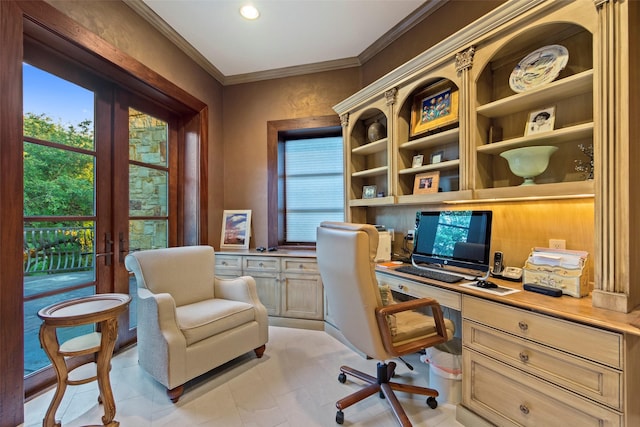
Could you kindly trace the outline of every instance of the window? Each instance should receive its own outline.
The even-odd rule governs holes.
[[[279,189],[278,194],[280,223],[278,240],[280,244],[303,244],[314,243],[316,239],[316,229],[320,222],[325,220],[342,221],[344,217],[343,162],[343,141],[341,136],[295,139],[286,139],[279,144],[278,156],[279,160]]]
[[[269,122],[269,196],[269,246],[315,246],[317,226],[324,220],[340,221],[344,220],[343,142],[338,117],[292,120]]]

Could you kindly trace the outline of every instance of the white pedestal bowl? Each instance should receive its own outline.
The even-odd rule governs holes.
[[[508,150],[499,155],[507,160],[511,171],[515,175],[524,178],[523,186],[530,185],[535,185],[534,178],[542,173],[547,169],[551,155],[559,148],[555,146],[532,146]]]

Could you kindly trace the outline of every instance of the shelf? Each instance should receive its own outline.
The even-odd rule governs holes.
[[[559,129],[549,132],[542,133],[529,136],[519,137],[477,147],[477,152],[485,154],[498,154],[511,149],[529,146],[552,145],[592,137],[594,126],[593,122],[586,123]]]
[[[384,197],[379,197],[367,199],[355,199],[349,200],[349,207],[359,207],[378,206],[382,206],[391,205],[395,204],[395,196],[386,196]]]
[[[403,169],[398,172],[401,175],[409,174],[413,174],[430,171],[439,170],[445,170],[454,169],[458,167],[460,163],[459,159],[454,160],[444,161],[439,163],[426,165],[414,168]]]
[[[445,202],[452,202],[462,200],[468,200],[472,199],[472,190],[463,190],[461,191],[440,192],[431,194],[415,195],[410,195],[398,196],[398,204],[408,205],[413,204],[437,204]]]
[[[514,95],[480,106],[476,110],[477,114],[482,115],[488,118],[493,118],[540,107],[547,103],[552,104],[557,100],[593,91],[593,70],[589,70],[548,84],[536,89]]]
[[[388,138],[382,138],[382,139],[360,146],[352,149],[352,154],[363,155],[367,155],[384,151],[386,151]]]
[[[388,166],[383,166],[375,168],[360,171],[354,172],[350,176],[354,178],[369,177],[378,176],[386,174],[388,170]]]
[[[61,344],[59,348],[59,353],[65,356],[75,356],[95,353],[100,350],[101,340],[101,332],[92,332],[87,334],[75,337],[68,340]]]
[[[421,138],[406,142],[401,144],[399,148],[405,150],[417,150],[451,143],[458,142],[459,138],[459,128],[455,128],[446,131],[426,136]]]
[[[582,197],[594,197],[594,184],[593,180],[587,180],[583,181],[579,181],[555,183],[526,186],[517,186],[482,189],[478,189],[474,191],[474,198],[479,202],[509,199],[510,200],[543,199],[564,199]]]

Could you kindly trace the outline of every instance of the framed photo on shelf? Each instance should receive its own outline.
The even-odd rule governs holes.
[[[415,95],[413,100],[411,116],[410,136],[414,136],[451,124],[458,122],[458,88],[447,80],[443,80],[428,87]]]
[[[441,151],[437,151],[432,153],[430,157],[430,163],[432,164],[436,164],[441,162],[444,161],[444,152],[442,149]]]
[[[524,134],[525,136],[552,131],[554,129],[555,117],[555,106],[554,106],[530,112],[529,115]]]
[[[248,249],[249,247],[251,224],[251,210],[224,210],[223,214],[221,240],[221,248],[238,249]]]
[[[423,157],[425,157],[421,154],[419,155],[417,155],[413,156],[412,168],[416,168],[422,166],[423,164]]]
[[[367,185],[363,186],[363,191],[362,198],[364,199],[368,199],[375,198],[377,194],[377,186],[375,185]]]
[[[413,194],[423,194],[436,193],[438,192],[439,180],[440,175],[439,171],[433,171],[419,174],[418,173],[415,177]]]

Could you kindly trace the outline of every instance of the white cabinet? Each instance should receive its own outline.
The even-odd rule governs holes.
[[[323,287],[315,257],[295,257],[277,256],[216,254],[216,275],[223,277],[246,275],[253,277],[256,282],[257,290],[260,299],[270,316],[300,319],[323,320]]]
[[[497,425],[506,426],[526,426],[541,425],[624,426],[623,335],[617,333],[575,323],[469,296],[463,296],[463,405]]]
[[[498,9],[510,15],[510,19],[499,22],[488,16],[472,28],[457,33],[371,84],[334,107],[343,122],[347,166],[347,207],[350,220],[364,222],[371,217],[370,211],[381,205],[421,205],[463,200],[480,201],[498,199],[592,197],[595,191],[593,180],[576,168],[577,162],[598,162],[586,154],[596,141],[600,117],[595,114],[599,74],[594,48],[598,40],[598,8],[579,2],[530,1],[526,6],[513,1]],[[562,45],[568,53],[568,62],[556,78],[539,85],[531,84],[521,93],[511,89],[510,75],[523,59],[533,52],[549,45]],[[520,186],[524,179],[512,174],[507,161],[499,155],[508,150],[541,145],[551,145],[557,147],[546,170],[535,178],[538,185]],[[533,112],[554,109],[555,126],[549,131],[535,133],[524,132]],[[383,120],[388,129],[386,141],[367,142],[366,127],[375,120]],[[363,185],[376,185],[387,197],[369,199],[361,199]],[[446,108],[433,119],[428,113],[430,101],[440,106],[439,99],[444,92]],[[437,188],[421,189],[421,181],[430,177],[439,180]],[[422,156],[423,164],[413,163],[414,156]]]
[[[216,276],[223,278],[232,278],[237,277],[242,275],[242,257],[231,255],[215,254],[215,272]]]

